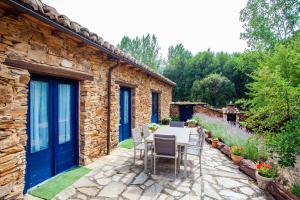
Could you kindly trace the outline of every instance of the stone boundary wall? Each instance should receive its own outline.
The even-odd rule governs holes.
[[[191,102],[191,104],[193,107],[193,114],[200,113],[210,116],[214,117],[223,118],[223,113],[222,109],[216,109],[211,107],[207,104],[201,103],[202,104],[198,104]],[[180,117],[180,111],[179,107],[181,106],[180,103],[173,102],[170,107],[170,116]],[[241,112],[237,115],[239,116],[239,121],[242,121],[246,119],[246,117],[245,113]],[[186,103],[185,103],[182,105],[190,105]]]
[[[92,162],[101,156],[106,154],[107,135],[106,131],[107,115],[107,80],[109,67],[117,63],[109,59],[107,55],[92,47],[86,45],[76,39],[25,15],[5,15],[5,11],[0,9],[0,64],[1,68],[0,75],[0,177],[0,197],[6,195],[4,199],[8,199],[15,195],[21,195],[24,187],[25,154],[26,142],[27,91],[30,75],[28,71],[19,69],[4,65],[5,59],[25,61],[31,63],[43,64],[57,68],[67,68],[74,71],[89,73],[95,78],[91,81],[79,81],[80,98],[79,121],[80,119],[79,154],[80,164],[85,165]],[[130,65],[123,65],[115,69],[112,76],[111,145],[115,147],[118,143],[119,103],[119,86],[121,82],[132,87],[133,116],[132,127],[142,125],[150,122],[151,114],[151,91],[158,91],[160,95],[160,118],[170,117],[170,105],[172,93],[172,86],[148,75]]]

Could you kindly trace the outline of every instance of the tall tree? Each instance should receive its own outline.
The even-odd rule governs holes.
[[[178,44],[175,46],[170,46],[168,49],[168,58],[165,70],[164,70],[163,74],[167,77],[176,82],[176,86],[173,90],[173,97],[174,101],[183,100],[188,100],[189,94],[189,89],[186,89],[187,85],[185,79],[186,79],[185,72],[185,71],[189,69],[188,65],[189,61],[192,57],[192,53],[187,50],[186,50],[182,44]]]
[[[147,65],[153,69],[157,71],[162,63],[162,59],[160,53],[160,48],[158,44],[157,37],[154,35],[147,34],[147,35],[141,37],[136,37],[132,39],[127,36],[124,36],[121,41],[117,46],[119,48],[127,53],[131,54],[132,56],[141,62]]]
[[[246,39],[250,48],[254,49],[263,49],[268,48],[274,46],[276,42],[283,40],[291,36],[295,31],[299,29],[300,25],[300,0],[248,0],[246,7],[241,11],[240,16],[240,21],[244,23],[245,32],[241,34],[241,38]]]
[[[205,102],[217,107],[221,107],[226,105],[231,100],[235,98],[235,88],[233,83],[227,78],[218,74],[210,74],[210,75],[203,79],[194,81],[192,88],[192,99],[195,101],[200,101]]]

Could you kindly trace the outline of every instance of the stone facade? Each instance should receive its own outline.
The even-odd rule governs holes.
[[[110,60],[106,54],[93,47],[86,45],[74,38],[25,15],[6,15],[4,9],[0,9],[0,95],[0,199],[15,199],[14,195],[21,195],[24,187],[25,153],[26,143],[27,90],[30,74],[27,70],[10,67],[4,64],[6,59],[18,60],[51,66],[55,69],[61,68],[90,74],[95,78],[91,81],[87,80],[79,81],[80,101],[79,118],[80,122],[79,151],[80,164],[88,164],[106,153],[107,121],[107,85],[108,69],[117,62]],[[119,86],[123,84],[132,87],[132,128],[150,122],[151,114],[151,91],[160,92],[160,117],[165,118],[170,116],[170,106],[173,86],[145,73],[141,70],[127,64],[123,64],[114,70],[112,75],[111,130],[111,144],[114,148],[118,142],[119,95]]]
[[[5,66],[0,63],[0,136],[0,199],[4,198],[7,199],[19,199],[20,191],[23,190],[24,181],[25,157],[26,133],[26,124],[27,102],[27,84],[29,80],[29,74],[27,71]]]

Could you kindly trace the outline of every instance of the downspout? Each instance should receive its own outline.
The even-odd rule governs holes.
[[[110,66],[108,73],[108,85],[107,83],[108,91],[108,96],[107,119],[107,155],[111,154],[110,153],[110,144],[111,133],[110,135],[111,129],[111,122],[110,124],[111,116],[111,90],[112,74],[113,70],[119,66],[120,66],[120,60],[118,59],[116,64]]]

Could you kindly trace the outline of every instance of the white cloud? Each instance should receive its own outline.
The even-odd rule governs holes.
[[[230,52],[243,51],[246,47],[246,42],[240,39],[239,33],[243,31],[242,25],[239,21],[239,12],[246,4],[247,0],[150,0],[87,0],[83,1],[59,0],[44,0],[43,2],[54,7],[61,13],[66,15],[72,20],[77,22],[86,27],[91,31],[96,33],[109,42],[116,45],[125,34],[131,37],[140,36],[148,33],[157,35],[164,56],[166,56],[168,46],[183,43],[185,47],[194,53],[209,49],[213,51],[225,51]]]

